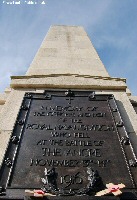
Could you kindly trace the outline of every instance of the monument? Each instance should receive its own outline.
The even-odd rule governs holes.
[[[0,95],[0,160],[1,164],[0,173],[0,199],[83,199],[137,199],[136,191],[137,175],[137,113],[137,97],[133,97],[127,87],[126,83],[126,79],[110,77],[83,28],[75,26],[52,26],[49,31],[36,55],[25,76],[12,76],[11,81],[10,88],[6,89],[4,93]]]

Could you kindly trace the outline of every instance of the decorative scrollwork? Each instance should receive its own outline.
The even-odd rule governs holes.
[[[6,195],[6,191],[5,193],[6,189],[5,188],[0,186],[0,196],[2,196]]]
[[[66,91],[65,94],[67,97],[73,97],[74,96],[74,92],[69,89],[69,90]]]
[[[58,174],[56,173],[55,168],[52,168],[48,170],[45,168],[44,174],[45,172],[45,178],[43,178],[41,179],[43,183],[43,188],[41,189],[45,192],[49,192],[54,194],[58,191],[57,184],[57,178]]]
[[[79,189],[80,190],[76,190],[68,189],[70,190],[62,189],[63,188],[59,189],[57,186],[57,180],[58,174],[55,170],[55,168],[47,169],[45,168],[44,174],[45,172],[45,178],[43,178],[41,179],[43,184],[43,186],[42,190],[45,192],[50,192],[52,194],[63,196],[83,195],[96,195],[94,194],[102,189],[104,189],[104,184],[103,186],[102,180],[97,170],[94,170],[88,167],[87,170],[89,184],[88,182],[87,187]]]
[[[130,143],[129,137],[125,136],[123,136],[120,141],[121,143],[125,145],[129,145]]]
[[[77,194],[82,195],[86,194],[87,195],[93,195],[98,191],[104,187],[102,181],[101,176],[100,178],[99,174],[97,170],[94,170],[89,167],[87,169],[88,178],[89,182],[86,188],[83,188],[78,191]]]
[[[5,159],[5,164],[8,166],[6,167],[11,167],[12,165],[12,160],[10,158],[6,158],[8,159]]]
[[[94,98],[95,100],[95,92],[92,92],[88,97],[89,101],[93,100]]]
[[[12,143],[14,144],[18,144],[19,140],[20,139],[16,136],[12,136],[11,139]]]

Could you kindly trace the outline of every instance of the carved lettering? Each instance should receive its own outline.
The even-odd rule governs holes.
[[[84,148],[80,149],[65,149],[63,150],[59,148],[44,148],[42,147],[43,154],[41,155],[46,156],[74,156],[89,157],[101,157],[101,149],[85,149],[87,148],[83,149]]]
[[[52,149],[50,148],[42,148],[43,152],[43,156],[62,156],[62,152],[61,149],[57,148]]]
[[[74,123],[82,123],[82,120],[80,119],[71,119],[71,122]]]
[[[108,167],[111,162],[110,160],[95,160],[91,159],[93,160],[88,159],[80,160],[66,160],[46,159],[47,160],[43,159],[31,159],[30,162],[30,166],[39,166],[56,167],[81,167],[79,166],[86,167],[90,167],[97,166],[101,168],[104,168]]]
[[[37,142],[37,145],[46,145],[47,140],[41,140]]]
[[[99,131],[97,132],[104,131],[111,132],[115,131],[115,129],[113,125],[92,125],[76,124],[73,125],[65,124],[52,125],[48,124],[50,125],[42,124],[27,124],[26,129],[39,130],[71,130],[76,131],[74,130],[89,131]]]
[[[51,112],[53,111],[46,112],[42,111],[44,112],[34,112],[34,116],[37,117],[43,117],[47,116],[52,117],[52,116],[57,117],[61,116],[64,117],[84,117],[88,118],[90,117],[92,118],[97,117],[106,117],[106,113],[99,112],[97,113],[92,113],[82,112],[84,113],[80,112],[82,113],[70,112],[61,111]]]
[[[23,157],[25,150],[27,155],[25,161],[20,159],[16,164],[16,171],[15,175],[19,175],[18,171],[21,171],[19,179],[19,186],[22,179],[24,186],[27,184],[28,188],[35,188],[40,187],[51,194],[62,195],[90,195],[91,197],[95,195],[97,191],[101,191],[105,184],[110,182],[112,180],[115,184],[117,180],[116,173],[110,173],[114,170],[118,168],[118,159],[122,164],[122,173],[118,169],[117,174],[123,182],[123,174],[128,173],[127,167],[124,165],[126,157],[123,157],[122,163],[121,159],[123,154],[119,141],[117,132],[124,129],[117,129],[116,122],[121,120],[118,112],[112,113],[116,108],[115,102],[112,101],[115,99],[109,99],[110,95],[94,95],[94,92],[76,91],[72,92],[68,90],[68,92],[60,90],[58,94],[57,90],[52,91],[48,90],[42,94],[38,93],[32,93],[23,100],[23,106],[19,115],[20,120],[24,119],[24,126],[16,125],[15,128],[15,136],[18,135],[18,128],[22,134],[18,145],[22,144],[19,149],[19,156]],[[15,188],[18,182],[13,176],[12,186]],[[26,177],[25,176],[30,170],[30,176]],[[23,109],[24,105],[26,105],[28,109]],[[11,138],[12,145],[16,146]],[[21,164],[24,168],[20,168]],[[123,148],[127,148],[124,145]],[[127,179],[125,179],[127,184]]]
[[[54,145],[54,146],[58,145],[59,146],[63,146],[63,140],[48,140],[50,141],[50,145]]]
[[[54,137],[64,137],[68,138],[71,137],[71,133],[65,132],[51,132],[51,136]]]
[[[98,107],[87,107],[87,110],[90,111],[97,111]]]
[[[31,159],[30,164],[30,166],[41,166],[56,167],[79,167],[81,165],[81,161],[75,160],[56,160],[50,159],[52,160],[46,159],[48,160],[40,159]]]
[[[87,141],[83,140],[85,141],[81,140],[74,140],[68,141],[70,140],[65,140],[65,145],[68,146],[92,146],[93,144],[93,142],[91,141]]]
[[[74,137],[77,138],[90,138],[88,133],[74,133]]]
[[[109,163],[110,165],[110,160],[91,160],[87,159],[82,161],[83,167],[92,167],[96,165],[99,167],[103,168],[108,167]]]
[[[42,111],[43,110],[52,111],[76,111],[74,112],[78,111],[82,111],[83,109],[83,107],[71,106],[64,106],[66,107],[60,106],[54,106],[56,107],[51,106],[47,107],[41,106]]]
[[[80,174],[80,172],[76,173],[78,174],[72,175],[67,175],[61,176],[61,184],[66,184],[65,187],[66,188],[70,186],[70,185],[77,184],[75,185],[80,184],[84,183],[83,182],[83,180]]]

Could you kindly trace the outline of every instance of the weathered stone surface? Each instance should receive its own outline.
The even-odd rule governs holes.
[[[134,132],[135,134],[135,131],[137,135],[137,116],[130,101],[129,100],[127,94],[123,92],[119,92],[114,94],[117,101],[117,104],[119,108],[121,115],[121,116],[124,121],[125,126],[127,131],[129,134]]]
[[[3,156],[5,153],[6,148],[8,143],[11,132],[12,131],[0,131],[0,166],[3,159]]]
[[[34,59],[27,73],[27,75],[33,75],[62,74],[66,74],[68,73],[72,74],[76,73],[80,75],[90,74],[91,75],[105,76],[109,76],[105,68],[93,46],[91,42],[83,28],[84,27],[74,26],[52,26],[49,31],[43,42]]]
[[[0,104],[3,105],[6,101],[8,95],[5,93],[1,94],[0,95]]]
[[[129,96],[130,102],[131,102],[133,107],[137,114],[137,96]]]
[[[27,90],[27,89],[25,90],[12,90],[12,91],[9,95],[3,108],[2,107],[2,112],[0,114],[0,130],[7,131],[11,131],[13,129],[15,121],[17,117],[18,112],[21,105],[22,100],[24,95]],[[32,89],[31,91],[33,91]]]
[[[121,79],[113,78],[97,77],[99,76],[93,77],[88,76],[68,75],[64,75],[52,76],[53,75],[45,77],[44,76],[34,77],[29,77],[25,76],[20,78],[21,77],[12,77],[11,86],[13,88],[49,88],[78,88],[82,89],[81,88],[99,90],[103,89],[104,90],[122,90],[126,91],[126,86],[127,88],[125,81]]]
[[[129,88],[127,88],[126,91],[127,96],[131,96],[131,90],[130,92]]]
[[[0,105],[0,112],[1,112],[3,105]]]
[[[137,96],[129,96],[130,101],[133,103],[137,103]]]
[[[137,120],[137,115],[130,101],[128,96],[127,96],[125,92],[120,92],[114,91],[110,92],[102,91],[102,93],[110,94],[110,93],[112,94],[113,93],[117,103],[118,107],[119,110],[123,121],[127,132],[128,132],[130,139],[134,147],[134,149],[137,155],[137,122],[136,124]],[[95,93],[99,93],[101,92],[97,92]]]
[[[9,94],[11,92],[11,88],[9,87],[7,87],[4,92],[7,94]]]

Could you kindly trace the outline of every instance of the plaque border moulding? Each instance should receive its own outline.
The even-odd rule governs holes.
[[[79,97],[83,96],[88,95],[88,100],[91,101],[96,101],[100,99],[108,102],[108,105],[113,117],[114,122],[117,130],[117,133],[120,145],[123,152],[126,163],[131,180],[133,186],[131,190],[134,191],[136,190],[137,176],[136,169],[137,171],[137,159],[134,152],[132,145],[130,141],[123,122],[115,100],[114,95],[108,94],[97,94],[96,95],[94,91],[86,90],[67,90],[61,89],[63,90],[49,89],[51,90],[47,90],[43,93],[25,93],[17,118],[16,122],[15,123],[14,128],[9,141],[6,152],[4,156],[3,162],[1,166],[0,173],[0,199],[24,199],[24,189],[19,188],[17,189],[11,188],[9,187],[11,179],[12,179],[12,173],[15,161],[16,161],[16,154],[17,156],[19,146],[22,138],[22,134],[24,130],[24,126],[27,119],[32,101],[32,100],[39,99],[44,99],[48,101],[52,99],[52,96],[65,96],[69,98],[69,102],[71,103],[71,97]],[[98,198],[92,196],[91,198],[93,199],[97,199]],[[73,195],[73,193],[69,192],[71,193],[67,195]],[[109,199],[109,195],[107,198],[105,197],[104,199]],[[51,197],[54,198],[56,197]],[[76,196],[75,199],[77,198]],[[82,197],[77,197],[80,198]]]

